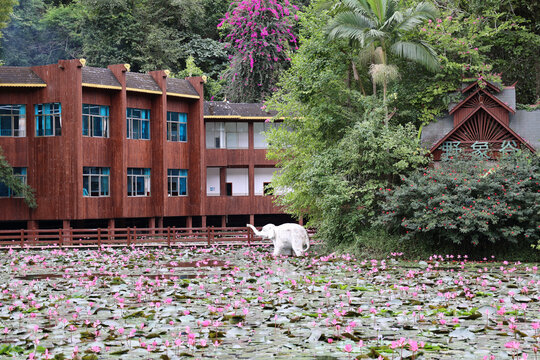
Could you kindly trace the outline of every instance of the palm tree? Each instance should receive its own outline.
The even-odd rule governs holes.
[[[437,9],[431,4],[424,2],[410,8],[401,8],[400,0],[341,0],[342,5],[338,9],[338,13],[329,23],[327,36],[331,40],[339,38],[347,39],[358,45],[362,52],[368,52],[372,61],[370,72],[374,83],[383,83],[383,101],[386,107],[387,82],[398,76],[396,67],[388,64],[387,59],[389,52],[397,56],[414,61],[433,71],[437,70],[439,65],[437,57],[433,49],[427,44],[420,40],[404,39],[406,34],[428,19],[435,20]]]

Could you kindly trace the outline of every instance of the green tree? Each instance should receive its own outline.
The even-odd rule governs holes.
[[[20,179],[13,175],[13,170],[12,168],[4,156],[1,147],[0,149],[0,182],[10,188],[13,192],[17,194],[21,194],[26,204],[31,208],[36,208],[37,204],[34,196],[33,189],[29,186],[21,181]]]
[[[193,56],[189,56],[186,62],[186,68],[177,73],[170,74],[173,77],[178,78],[182,78],[194,76],[201,76],[206,77],[204,96],[205,100],[209,100],[211,101],[220,99],[223,97],[222,90],[222,81],[213,79],[206,73],[200,68],[196,65]]]
[[[389,65],[388,58],[389,53],[401,58],[405,58],[421,64],[434,72],[439,66],[435,52],[428,44],[418,39],[406,36],[426,20],[435,18],[437,12],[434,6],[425,2],[421,2],[414,7],[402,8],[399,0],[342,0],[336,16],[328,24],[328,39],[344,38],[350,41],[364,52],[375,54],[378,64],[372,64],[370,70],[374,83],[381,83],[383,87],[383,101],[386,105],[388,82],[396,78],[398,73],[395,66]]]
[[[72,58],[65,50],[65,43],[61,38],[61,33],[57,32],[56,28],[47,26],[43,19],[47,11],[47,6],[43,0],[20,0],[18,5],[14,7],[14,10],[9,25],[2,31],[3,35],[2,40],[2,57],[3,61],[6,65],[21,66],[28,66],[41,65],[55,62],[61,58]]]
[[[18,2],[15,0],[0,0],[0,29],[6,27],[10,19],[10,16],[13,10],[13,6]]]
[[[342,42],[327,42],[324,27],[328,14],[311,8],[301,16],[300,29],[301,48],[293,55],[291,68],[282,75],[281,88],[268,103],[268,107],[279,111],[278,117],[285,117],[284,126],[268,133],[270,146],[268,156],[277,162],[282,171],[271,182],[276,194],[282,193],[276,200],[292,215],[309,219],[309,225],[317,227],[319,235],[330,244],[353,242],[363,228],[369,227],[378,213],[380,195],[379,188],[386,187],[399,180],[401,174],[406,173],[427,161],[416,139],[416,127],[396,125],[384,126],[385,111],[381,101],[371,96],[363,96],[357,84],[347,84],[349,45]]]
[[[434,245],[446,245],[450,243],[462,244],[465,249],[469,244],[480,246],[487,250],[494,243],[521,243],[526,248],[540,239],[540,214],[539,157],[526,151],[502,156],[497,162],[466,158],[441,162],[437,168],[426,168],[411,174],[403,179],[402,185],[381,192],[385,198],[380,221],[394,231],[399,232],[404,239],[415,238]]]
[[[497,30],[502,25],[509,24],[520,25],[513,28],[498,32],[489,37],[480,36],[472,39],[488,47],[484,52],[488,59],[488,63],[493,66],[494,71],[500,73],[505,84],[512,84],[518,81],[516,89],[517,100],[525,104],[532,104],[540,100],[540,21],[540,2],[524,0],[508,0],[502,2],[498,0],[473,0],[469,1],[457,0],[437,1],[441,11],[456,18],[471,19],[477,23],[487,23],[493,29]],[[536,74],[532,78],[531,74]]]

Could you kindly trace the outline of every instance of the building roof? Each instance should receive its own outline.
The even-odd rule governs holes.
[[[162,93],[161,89],[158,85],[154,80],[151,75],[147,74],[138,73],[132,72],[126,72],[126,89],[129,91],[137,91],[153,93],[161,94]]]
[[[190,82],[184,79],[167,78],[167,95],[190,97],[199,98],[200,96]]]
[[[82,67],[82,79],[83,87],[86,83],[91,86],[94,85],[97,87],[110,88],[116,89],[121,89],[121,85],[116,78],[111,70],[106,68],[89,67],[85,66],[86,67]]]
[[[37,74],[32,71],[30,67],[0,66],[0,86],[27,87],[45,87],[46,84]]]
[[[448,114],[439,120],[424,127],[421,136],[422,144],[433,152],[445,141],[449,140],[470,141],[481,140],[495,143],[504,140],[515,140],[533,151],[540,147],[540,111],[529,112],[515,109],[515,87],[506,87],[496,94],[490,86],[483,88],[479,87],[477,81],[472,84],[464,88],[470,92],[465,99],[450,109]],[[501,110],[508,113],[509,122],[502,117]],[[459,123],[455,124],[453,116],[460,114]]]
[[[274,111],[270,112],[265,110],[263,103],[233,103],[225,102],[212,101],[204,103],[204,118],[235,118],[242,119],[240,118],[258,119],[256,118],[264,119],[271,118],[278,113]]]
[[[488,114],[487,119],[492,122],[494,122],[499,125],[500,132],[496,133],[491,129],[487,130],[490,134],[496,136],[496,139],[504,139],[506,135],[506,137],[511,136],[520,143],[526,146],[531,152],[536,150],[516,132],[506,124],[502,121],[494,114],[493,114],[489,108],[482,106],[480,106],[472,112],[462,121],[456,126],[454,126],[452,130],[447,133],[433,145],[430,150],[432,152],[436,150],[445,141],[451,137],[454,133],[458,132],[461,128],[465,127],[468,122],[467,119],[472,119],[474,115],[482,110]],[[480,126],[480,131],[485,130],[486,125],[485,123],[481,125],[476,124],[477,131]],[[469,136],[472,134],[470,130],[466,130],[465,133]]]
[[[506,104],[502,101],[496,96],[491,93],[490,92],[478,87],[475,91],[471,92],[469,96],[464,99],[449,111],[450,114],[452,114],[465,105],[474,97],[478,94],[481,93],[492,99],[502,107],[508,111],[515,114],[515,110],[512,108],[507,104]]]

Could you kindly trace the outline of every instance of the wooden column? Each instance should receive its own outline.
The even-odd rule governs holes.
[[[206,160],[205,155],[206,151],[205,144],[204,107],[204,79],[201,77],[190,77],[185,79],[192,85],[200,97],[189,104],[188,123],[189,148],[191,153],[189,157],[189,185],[190,183],[189,192],[191,207],[191,214],[197,214],[206,215]]]
[[[127,194],[127,148],[126,135],[127,131],[126,116],[127,99],[126,90],[126,82],[125,75],[127,68],[125,64],[108,65],[108,67],[122,86],[122,90],[111,95],[111,102],[113,105],[110,109],[110,140],[113,144],[113,164],[111,170],[110,186],[112,200],[114,209],[113,213],[116,219],[125,217]]]
[[[155,95],[152,100],[151,113],[151,132],[152,158],[152,168],[151,177],[153,213],[154,216],[162,217],[167,211],[168,200],[167,191],[167,169],[165,164],[167,164],[167,152],[163,149],[165,148],[167,132],[166,128],[167,110],[167,97],[166,93],[167,89],[166,81],[167,75],[164,70],[148,72],[163,92],[161,95]]]
[[[254,218],[254,214],[250,214],[249,217],[249,223],[253,225],[255,225]]]
[[[66,245],[70,244],[70,240],[69,231],[71,229],[70,224],[70,220],[64,220],[66,219],[62,220],[62,230],[65,230],[62,235],[63,235],[62,239],[60,239],[61,244]]]
[[[221,218],[221,227],[225,228],[226,227],[227,227],[226,219],[226,215],[222,215]]]
[[[225,196],[227,195],[226,182],[226,169],[225,167],[221,167],[220,170],[220,196]]]

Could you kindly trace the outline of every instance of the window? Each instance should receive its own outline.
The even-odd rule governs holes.
[[[95,105],[87,104],[83,104],[83,110],[82,114],[83,120],[83,136],[96,137],[100,137],[109,138],[109,106]]]
[[[128,186],[128,196],[150,196],[150,168],[128,168],[127,176]]]
[[[254,195],[258,196],[275,195],[280,195],[279,190],[272,189],[269,185],[271,184],[272,179],[273,175],[280,172],[281,170],[280,168],[266,167],[254,167]]]
[[[254,148],[264,149],[268,147],[264,133],[266,131],[270,130],[274,128],[278,128],[281,124],[282,123],[262,122],[255,122],[254,125]]]
[[[248,148],[248,122],[208,122],[206,125],[206,138],[207,148],[213,148],[244,149]]]
[[[233,149],[248,148],[248,122],[225,122],[226,142],[226,148]]]
[[[22,137],[26,136],[26,105],[0,105],[0,136],[13,137]]]
[[[207,122],[206,125],[206,144],[207,148],[212,149],[216,149],[225,148],[225,128],[223,122]]]
[[[227,195],[232,196],[245,196],[249,195],[249,189],[248,168],[226,168],[226,176],[225,180],[226,186],[225,190]]]
[[[265,196],[269,196],[273,195],[273,190],[270,185],[271,185],[271,182],[264,182],[263,185],[264,190],[264,194]]]
[[[102,197],[109,196],[109,180],[110,168],[106,167],[83,167],[83,196],[88,197]]]
[[[171,112],[167,112],[167,140],[175,142],[187,142],[187,113]]]
[[[0,181],[0,197],[22,197],[22,196],[16,193],[10,188],[5,184]],[[27,183],[27,168],[25,167],[13,167],[13,175],[20,180],[25,184]]]
[[[135,108],[127,108],[127,139],[139,139],[150,140],[150,110],[139,109]]]
[[[46,103],[44,104],[35,104],[35,110],[36,136],[61,136],[61,103]]]
[[[187,169],[168,169],[168,196],[187,196]]]

